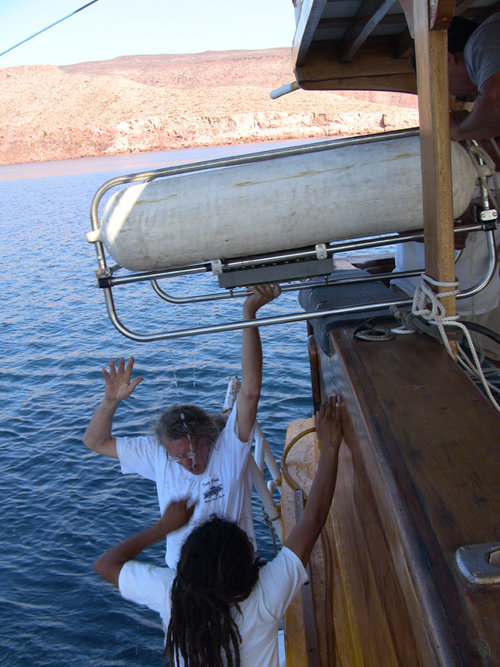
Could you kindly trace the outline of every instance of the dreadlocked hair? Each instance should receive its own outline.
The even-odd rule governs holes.
[[[172,605],[165,650],[171,665],[178,665],[181,656],[187,667],[223,667],[240,667],[239,646],[241,639],[238,627],[230,612],[233,605],[240,612],[239,603],[248,597],[257,581],[259,569],[262,564],[258,559],[254,560],[253,549],[245,532],[234,523],[213,515],[210,519],[192,531],[182,547],[171,594]]]
[[[157,421],[154,428],[157,437],[161,442],[164,436],[170,439],[175,440],[186,437],[199,440],[206,439],[210,447],[214,444],[220,431],[224,428],[225,421],[222,415],[210,415],[201,408],[197,406],[188,404],[182,405],[173,405],[166,409]]]

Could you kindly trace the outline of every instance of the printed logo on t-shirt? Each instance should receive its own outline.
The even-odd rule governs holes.
[[[205,503],[209,503],[214,501],[224,496],[223,486],[219,478],[212,478],[203,484],[203,496]]]

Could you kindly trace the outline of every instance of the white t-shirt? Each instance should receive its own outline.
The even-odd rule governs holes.
[[[237,523],[247,534],[255,546],[255,537],[251,502],[252,482],[248,463],[253,435],[253,429],[247,442],[241,442],[237,435],[237,404],[236,402],[225,426],[219,435],[212,449],[206,470],[201,475],[194,475],[177,463],[168,460],[165,447],[153,436],[144,436],[133,438],[120,437],[116,439],[117,452],[123,474],[137,474],[156,483],[160,512],[162,513],[170,502],[188,496],[197,502],[195,510],[189,524],[167,535],[165,560],[169,567],[176,568],[181,547],[187,536],[197,524],[207,519],[211,514],[215,513]]]
[[[241,667],[279,667],[278,646],[278,632],[280,621],[290,603],[307,579],[307,574],[301,561],[295,553],[284,546],[279,554],[270,562],[260,569],[258,580],[249,597],[240,604],[241,614],[234,608],[234,619],[238,626],[242,641],[240,647]],[[170,591],[176,572],[169,568],[159,567],[133,560],[124,564],[119,577],[119,589],[122,596],[128,600],[145,605],[159,613],[166,629],[168,627],[171,611]]]
[[[469,75],[473,83],[474,83],[480,91],[488,79],[492,76],[500,72],[500,13],[495,13],[483,22],[473,33],[467,41],[464,51],[464,58],[466,67]]]

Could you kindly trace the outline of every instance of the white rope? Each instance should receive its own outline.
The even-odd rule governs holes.
[[[440,300],[441,297],[456,295],[458,292],[458,282],[439,282],[431,278],[425,274],[422,274],[420,282],[415,291],[413,299],[412,310],[412,314],[437,325],[444,344],[450,356],[454,359],[454,355],[447,336],[444,329],[445,325],[454,323],[458,316],[447,316],[445,307]],[[450,290],[437,293],[432,289],[431,285],[438,287],[452,288]]]
[[[449,355],[455,360],[455,356],[445,329],[449,327],[454,327],[460,330],[467,341],[473,359],[469,358],[458,343],[457,348],[457,361],[468,373],[480,381],[489,399],[495,408],[500,412],[500,406],[493,396],[492,391],[500,393],[500,390],[487,380],[469,331],[465,325],[459,321],[459,315],[450,316],[446,314],[446,310],[440,299],[446,296],[457,295],[459,286],[459,282],[440,282],[435,280],[423,273],[414,294],[412,306],[412,314],[437,326],[442,340]],[[484,206],[484,192],[486,192],[493,207],[500,213],[498,202],[499,194],[495,162],[485,150],[476,142],[466,141],[466,147],[470,158],[478,175],[482,188],[482,197]],[[391,330],[397,334],[408,334],[413,333],[417,330],[403,325]],[[495,141],[491,140],[493,149],[500,157],[500,150]],[[443,288],[447,291],[436,292],[433,287]],[[492,179],[493,189],[489,185],[488,178]]]
[[[398,335],[405,335],[417,333],[415,328],[409,328],[405,326],[401,325],[403,326],[393,328],[390,330],[394,333]]]
[[[488,382],[485,376],[473,342],[467,327],[462,323],[458,321],[458,315],[447,315],[444,305],[440,302],[441,297],[456,295],[458,292],[459,282],[439,282],[422,273],[420,283],[415,290],[412,307],[413,314],[437,326],[444,344],[449,355],[456,360],[444,327],[456,327],[462,332],[466,339],[472,355],[472,360],[465,361],[466,355],[459,347],[458,361],[478,378],[483,386],[488,397],[495,408],[500,412],[500,404],[495,400]],[[438,293],[433,290],[431,286],[450,289]]]
[[[478,379],[478,375],[474,364],[463,350],[459,344],[458,349],[458,353],[460,357],[460,363],[470,375]],[[498,373],[498,369],[494,368],[485,370],[481,367],[482,372],[487,381],[487,375],[496,376]],[[488,382],[489,389],[500,394],[500,388],[495,386],[494,384]]]

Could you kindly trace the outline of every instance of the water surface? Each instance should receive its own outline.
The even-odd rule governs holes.
[[[240,332],[152,343],[134,343],[120,335],[108,320],[103,297],[95,283],[95,250],[85,239],[92,196],[104,181],[117,175],[182,162],[228,155],[235,147],[0,166],[1,285],[0,358],[0,472],[3,548],[0,617],[0,665],[31,666],[83,665],[96,667],[161,664],[162,634],[156,614],[123,601],[117,592],[93,573],[93,562],[108,546],[157,519],[155,487],[146,480],[120,475],[118,463],[88,451],[80,441],[87,423],[103,392],[101,369],[111,357],[135,355],[137,373],[146,377],[133,397],[119,407],[115,421],[117,434],[143,434],[165,405],[173,401],[194,401],[211,410],[221,409],[229,376],[240,373]],[[312,414],[305,323],[262,328],[265,375],[258,419],[278,457],[289,421]],[[133,325],[150,327],[203,321],[205,317],[239,319],[241,303],[217,303],[211,307],[192,305],[181,309],[158,301],[150,288],[139,286],[117,300],[118,313]],[[272,556],[272,542],[261,515],[260,502],[253,500],[260,549],[266,558]],[[276,308],[297,310],[295,295],[282,295]],[[162,563],[162,544],[151,548],[148,557]],[[181,280],[172,287],[181,294],[187,288]],[[255,146],[244,146],[240,152],[255,152]],[[202,288],[212,288],[208,276]]]

